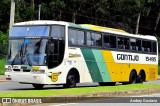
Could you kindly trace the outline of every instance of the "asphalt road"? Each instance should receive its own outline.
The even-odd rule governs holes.
[[[17,82],[11,82],[7,81],[9,82],[0,82],[0,92],[3,91],[12,91],[25,90],[29,90],[34,89],[32,85],[30,84],[20,84]],[[84,84],[79,84],[76,86],[81,87],[94,86],[98,86],[98,84],[96,83],[82,83]],[[46,85],[45,84],[44,89],[58,89],[63,87],[61,85],[57,86],[53,85]],[[151,84],[155,83],[155,84],[159,83],[160,85],[160,80],[155,80],[157,81],[149,81],[144,83],[153,83]],[[117,83],[118,85],[121,83]]]

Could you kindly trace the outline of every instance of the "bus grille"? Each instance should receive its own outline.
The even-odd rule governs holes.
[[[19,72],[21,70],[19,69],[13,69],[13,71]]]
[[[20,69],[22,70],[18,69],[13,69],[13,71],[18,72],[30,72],[32,70],[26,70]]]

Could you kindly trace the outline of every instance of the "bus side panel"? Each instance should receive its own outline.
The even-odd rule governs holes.
[[[108,70],[110,74],[110,76],[112,80],[112,82],[117,82],[122,81],[120,82],[124,81],[128,81],[128,78],[130,71],[129,67],[128,69],[128,64],[119,63],[115,63],[113,56],[111,52],[111,51],[106,50],[102,50],[102,54],[103,54],[106,65],[108,68]]]
[[[111,82],[110,76],[107,68],[102,54],[100,50],[87,49],[83,49],[83,47],[81,50],[85,60],[90,74],[93,81],[94,82]]]

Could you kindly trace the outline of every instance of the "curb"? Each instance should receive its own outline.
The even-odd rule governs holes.
[[[67,96],[63,95],[65,96],[53,97],[45,97],[47,98],[40,97],[41,100],[42,98],[42,103],[79,103],[82,102],[80,103],[84,102],[83,103],[91,100],[94,101],[94,100],[107,99],[122,97],[135,96],[135,97],[139,95],[145,95],[143,94],[147,95],[150,94],[159,93],[160,91],[160,87],[159,89],[158,88],[156,89],[137,90],[126,91],[112,92],[103,92],[91,93],[87,94],[73,95]]]
[[[0,80],[0,82],[7,82],[7,80]]]

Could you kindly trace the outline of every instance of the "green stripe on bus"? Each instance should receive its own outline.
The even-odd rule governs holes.
[[[92,49],[81,49],[83,55],[87,65],[89,71],[93,82],[103,82],[103,80],[101,76],[101,74],[99,70],[99,68],[95,59],[95,57],[92,51]]]
[[[111,80],[109,72],[104,59],[103,56],[102,52],[100,51],[102,50],[92,50],[95,58],[98,66],[99,68],[100,73],[103,80],[103,82],[111,82]]]
[[[81,49],[82,52],[86,62],[88,68],[91,74],[91,75],[93,82],[111,82],[111,80],[109,72],[102,54],[101,50],[85,49]]]

